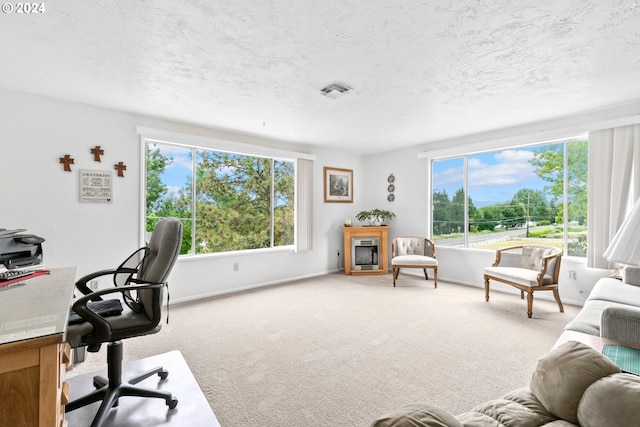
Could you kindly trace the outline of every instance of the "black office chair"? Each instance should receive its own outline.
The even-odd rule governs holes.
[[[77,281],[76,286],[84,295],[73,304],[72,310],[81,320],[70,322],[67,334],[67,340],[72,347],[87,346],[88,351],[98,352],[102,343],[109,343],[107,349],[108,379],[101,376],[94,377],[95,391],[66,405],[65,411],[69,412],[101,400],[103,400],[91,426],[98,427],[102,425],[112,408],[118,405],[118,399],[123,396],[154,397],[164,399],[169,409],[174,409],[179,401],[169,392],[142,388],[134,385],[156,373],[161,379],[167,379],[168,373],[162,366],[132,378],[122,385],[122,339],[156,333],[161,329],[161,312],[164,288],[167,284],[166,280],[180,252],[183,228],[182,223],[174,218],[167,218],[160,221],[153,230],[148,246],[137,250],[115,270],[103,270],[87,275]],[[92,292],[87,285],[92,279],[107,275],[112,275],[115,287]],[[121,314],[115,316],[112,308],[105,314],[99,314],[106,302],[115,302],[116,312],[121,310]],[[102,297],[109,294],[117,294],[122,299],[103,300]]]

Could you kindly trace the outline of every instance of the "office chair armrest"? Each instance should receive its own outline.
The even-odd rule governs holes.
[[[123,289],[136,290],[136,288],[144,289],[148,287],[149,288],[153,288],[159,286],[164,286],[167,284],[163,282],[153,282],[147,281],[140,279],[135,278],[131,278],[129,283],[134,283],[142,285],[143,286],[136,286],[128,285]],[[156,286],[151,286],[153,285],[158,285]]]
[[[101,336],[107,337],[112,335],[111,326],[104,318],[92,310],[87,305],[89,301],[102,300],[101,296],[116,293],[121,293],[124,300],[124,293],[130,291],[160,288],[166,285],[163,283],[147,282],[140,280],[135,281],[141,285],[130,285],[123,287],[117,287],[95,291],[78,299],[72,306],[73,311],[92,325],[94,329],[93,334],[98,334]]]
[[[75,285],[76,287],[82,294],[87,295],[94,293],[87,285],[90,281],[94,279],[102,276],[111,275],[115,274],[117,270],[111,269],[103,270],[95,272],[89,274],[84,276],[78,280]],[[95,300],[102,300],[99,298]]]

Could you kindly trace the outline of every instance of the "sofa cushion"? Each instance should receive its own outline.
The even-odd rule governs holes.
[[[509,392],[501,398],[516,402],[520,404],[538,415],[541,421],[541,425],[548,423],[557,418],[547,410],[532,392],[530,388],[520,388]]]
[[[559,419],[543,425],[545,426],[543,427],[581,427],[577,424],[576,424],[563,420]]]
[[[629,266],[625,266],[622,271],[622,281],[627,284],[635,286],[640,286],[640,267]]]
[[[459,415],[456,417],[465,427],[488,426],[511,427],[539,427],[557,418],[550,414],[528,389],[520,389],[519,393],[513,392],[500,399],[491,400],[477,406],[470,411]]]
[[[461,414],[456,417],[459,422],[461,422],[464,427],[503,427],[503,425],[497,420],[491,416],[480,412],[473,411],[469,411]]]
[[[635,306],[640,306],[640,286],[635,286],[623,283],[621,280],[610,278],[602,278],[596,283],[587,300],[600,300]]]
[[[530,386],[531,390],[548,411],[558,417],[573,423],[578,423],[578,404],[585,390],[592,384],[599,379],[614,373],[619,373],[620,369],[610,360],[591,347],[579,342],[569,341],[556,348],[540,359],[531,379]]]
[[[620,373],[609,376],[597,381],[586,390],[579,403],[578,410],[578,418],[580,425],[585,427],[608,426],[627,426],[638,425],[640,418],[640,377],[629,374]]]
[[[602,300],[594,299],[593,300],[589,299],[585,303],[583,307],[577,315],[565,326],[564,330],[569,330],[586,333],[591,335],[600,336],[601,322],[602,313],[606,307],[618,307],[625,308],[630,306],[628,305]]]
[[[464,426],[446,411],[433,405],[423,403],[421,404],[410,404],[383,416],[374,421],[370,427],[462,427]]]
[[[601,320],[601,328],[600,333],[601,337],[628,344],[640,346],[640,308],[638,307],[612,305],[603,309]]]

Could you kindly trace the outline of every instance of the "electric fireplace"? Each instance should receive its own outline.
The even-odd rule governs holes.
[[[351,269],[356,271],[371,270],[380,270],[379,255],[379,237],[355,237],[351,239],[351,246],[352,262]]]
[[[389,273],[388,268],[388,231],[392,228],[389,226],[356,226],[346,225],[342,228],[343,234],[344,272],[348,275],[381,275]]]

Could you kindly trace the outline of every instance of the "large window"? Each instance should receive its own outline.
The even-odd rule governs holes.
[[[181,254],[200,254],[279,247],[294,245],[294,216],[295,162],[290,160],[248,155],[146,140],[146,209],[145,216],[147,232],[151,231],[160,219],[171,216],[179,218],[185,224]]]
[[[587,201],[587,167],[588,143],[586,139],[574,140],[482,153],[432,161],[432,228],[434,240],[441,245],[493,249],[529,242],[545,243],[563,248],[566,255],[586,257]]]

